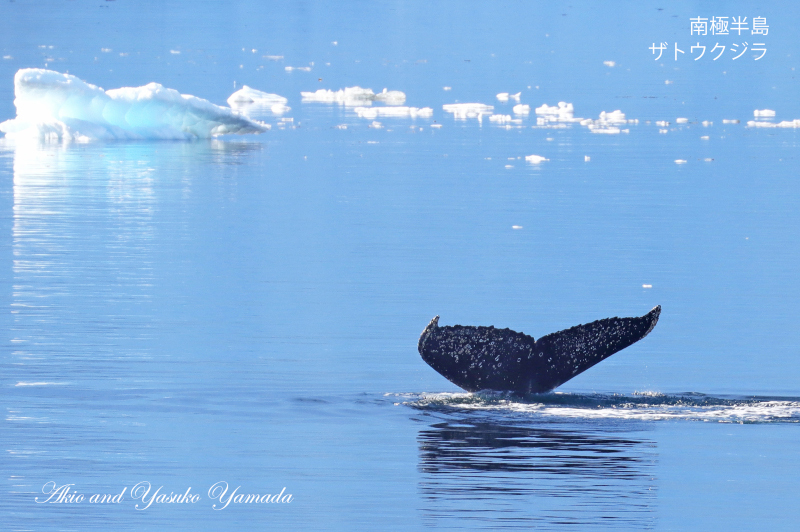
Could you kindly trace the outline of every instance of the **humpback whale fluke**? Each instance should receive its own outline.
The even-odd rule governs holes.
[[[528,335],[508,329],[498,329],[492,326],[438,326],[439,316],[434,317],[419,337],[418,350],[424,361],[453,383],[470,392],[482,390],[508,391],[523,394],[548,392],[610,356],[647,336],[657,324],[661,310],[660,304],[641,317],[603,319],[543,336],[538,341]]]

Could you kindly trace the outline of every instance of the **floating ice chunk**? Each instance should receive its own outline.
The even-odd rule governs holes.
[[[311,67],[298,67],[286,66],[285,69],[286,72],[291,72],[295,70],[307,72],[311,72]]]
[[[447,104],[443,105],[443,110],[446,112],[453,113],[455,119],[480,118],[486,114],[492,114],[494,107],[489,105],[478,103],[457,103],[455,104]]]
[[[565,102],[558,102],[558,106],[549,106],[545,104],[535,109],[535,114],[544,116],[549,120],[568,121],[572,121],[574,109],[573,104]]]
[[[443,87],[443,90],[446,91],[451,91],[452,89],[452,87],[448,86]]]
[[[111,48],[101,48],[101,52],[104,53],[109,53],[113,51]]]
[[[283,104],[278,103],[271,106],[270,109],[274,114],[283,114],[291,110],[291,108]]]
[[[700,139],[703,140],[709,140],[710,137],[708,136],[701,136]]]
[[[507,92],[503,92],[496,95],[496,96],[499,101],[506,102],[510,99],[513,99],[518,102],[520,101],[521,93],[522,92],[519,92],[515,94],[511,94]]]
[[[523,229],[523,226],[515,225],[513,225],[512,228],[514,230],[518,230]]]
[[[215,105],[206,100],[189,95],[185,95],[156,83],[151,83],[142,87],[127,87],[105,91],[74,76],[43,69],[22,69],[14,76],[17,116],[0,124],[0,129],[10,138],[34,137],[44,140],[135,139],[180,139],[203,138],[225,134],[261,133],[269,129],[268,125],[245,117],[228,108]]]
[[[666,134],[668,133],[668,129],[659,129],[659,134]]]
[[[170,54],[177,55],[179,55],[181,52],[178,50],[170,50]]]
[[[736,119],[723,119],[723,124],[736,124],[740,123],[740,120]]]
[[[350,106],[361,105],[375,101],[380,101],[392,105],[398,105],[403,103],[407,97],[402,91],[388,91],[385,88],[382,93],[375,94],[372,89],[355,86],[336,91],[321,89],[314,92],[301,92],[303,102],[338,103]]]
[[[782,121],[778,123],[761,121],[748,121],[747,124],[748,127],[766,128],[800,128],[800,119],[796,119],[792,121]]]
[[[284,59],[284,56],[280,55],[264,55],[263,58],[273,61],[278,61]]]
[[[616,65],[615,61],[604,61],[603,63],[604,65],[609,67],[613,67]]]
[[[680,124],[684,124],[688,123],[688,118],[677,118],[676,121],[676,123]]]
[[[514,106],[512,110],[516,114],[524,114],[526,115],[530,113],[530,106],[528,105],[519,104]]]
[[[643,283],[642,288],[652,288],[653,285],[651,284],[644,284]]]
[[[590,156],[586,155],[588,156],[584,156],[584,161],[586,162],[590,162],[591,160]]]
[[[227,99],[227,103],[233,108],[242,107],[254,104],[264,106],[273,106],[277,104],[284,104],[288,103],[288,99],[279,95],[263,92],[244,85],[241,89],[235,92]]]
[[[598,127],[590,124],[589,128],[592,133],[605,134],[619,134],[623,131],[627,133],[629,130],[622,130],[617,127]]]
[[[383,127],[381,123],[376,121],[373,121],[368,127],[377,129],[381,129]]]
[[[656,125],[662,127],[668,127],[670,124],[670,122],[666,121],[656,121]]]
[[[506,123],[514,123],[519,124],[523,121],[519,119],[515,119],[510,115],[494,114],[489,117],[490,122],[495,122],[503,124]]]
[[[680,165],[682,164],[686,164],[688,160],[678,159],[674,161],[675,163]]]
[[[530,155],[525,157],[526,162],[533,164],[539,164],[542,162],[548,161],[550,160],[542,156],[536,155]]]
[[[389,92],[385,87],[382,92],[375,94],[373,100],[383,102],[389,105],[400,105],[405,102],[407,96],[403,92],[394,90]]]
[[[437,129],[442,127],[442,125],[437,123],[435,123],[430,125],[431,128],[437,128]]]
[[[431,117],[433,113],[433,109],[428,107],[421,108],[402,106],[396,106],[394,107],[356,107],[354,110],[359,117],[373,119],[379,117],[409,117],[413,118],[422,117]]]
[[[777,113],[773,110],[768,109],[765,109],[761,110],[754,110],[754,117],[775,117]]]
[[[703,121],[702,124],[704,127],[708,127],[714,124],[712,123],[714,122],[707,121]]]

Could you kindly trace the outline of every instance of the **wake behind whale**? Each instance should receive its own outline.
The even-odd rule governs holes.
[[[507,391],[522,394],[548,392],[608,357],[640,340],[650,333],[658,321],[661,309],[660,304],[642,317],[621,318],[615,317],[580,325],[541,337],[538,341],[528,335],[507,329],[479,326],[438,326],[439,315],[433,318],[420,337],[418,347],[421,356],[431,367],[453,383],[470,392],[485,390]]]

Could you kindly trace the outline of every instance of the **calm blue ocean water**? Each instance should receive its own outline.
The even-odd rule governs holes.
[[[0,6],[0,121],[15,117],[13,73],[29,66],[67,72],[107,89],[155,82],[221,104],[242,84],[287,97],[292,111],[280,116],[262,110],[253,116],[274,125],[266,134],[181,142],[0,143],[0,396],[4,413],[0,433],[0,529],[20,531],[495,529],[586,530],[795,530],[800,514],[794,498],[800,486],[800,333],[796,325],[800,255],[798,130],[746,126],[756,109],[776,110],[775,122],[800,118],[796,73],[798,8],[787,1],[770,7],[748,3],[643,3],[614,9],[593,3],[282,3],[16,1]],[[547,395],[525,399],[462,392],[422,362],[416,350],[418,335],[435,314],[446,324],[496,325],[538,336],[604,317],[642,315],[658,303],[664,308],[654,333]],[[361,118],[349,106],[301,101],[300,92],[356,86],[405,91],[408,106],[433,108],[431,118]],[[537,124],[535,106],[572,102],[576,118],[620,110],[631,120],[619,134],[598,134],[577,123]],[[691,17],[766,17],[769,35],[691,36]],[[208,489],[220,481],[244,494],[292,494],[289,504],[214,504]],[[131,488],[144,481],[164,493],[197,493],[196,503],[150,505],[131,498]],[[441,107],[456,102],[486,103],[513,122],[455,118]],[[85,495],[83,503],[39,504],[48,482]],[[531,114],[515,114],[500,92],[518,93]],[[121,503],[90,504],[91,494],[117,494],[126,489]],[[748,51],[735,61],[746,44],[765,43],[766,55]],[[662,41],[670,44],[659,62],[648,48]],[[717,62],[709,55],[717,43],[727,49]],[[524,161],[533,154],[548,158],[538,165]]]

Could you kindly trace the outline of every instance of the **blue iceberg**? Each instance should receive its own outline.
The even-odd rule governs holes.
[[[227,107],[218,106],[206,100],[152,83],[141,87],[126,87],[105,91],[74,76],[43,69],[21,69],[14,75],[16,118],[0,123],[0,129],[9,139],[32,138],[65,141],[156,139],[185,139],[206,138],[228,134],[247,134],[262,133],[271,127],[267,124],[253,120]]]

